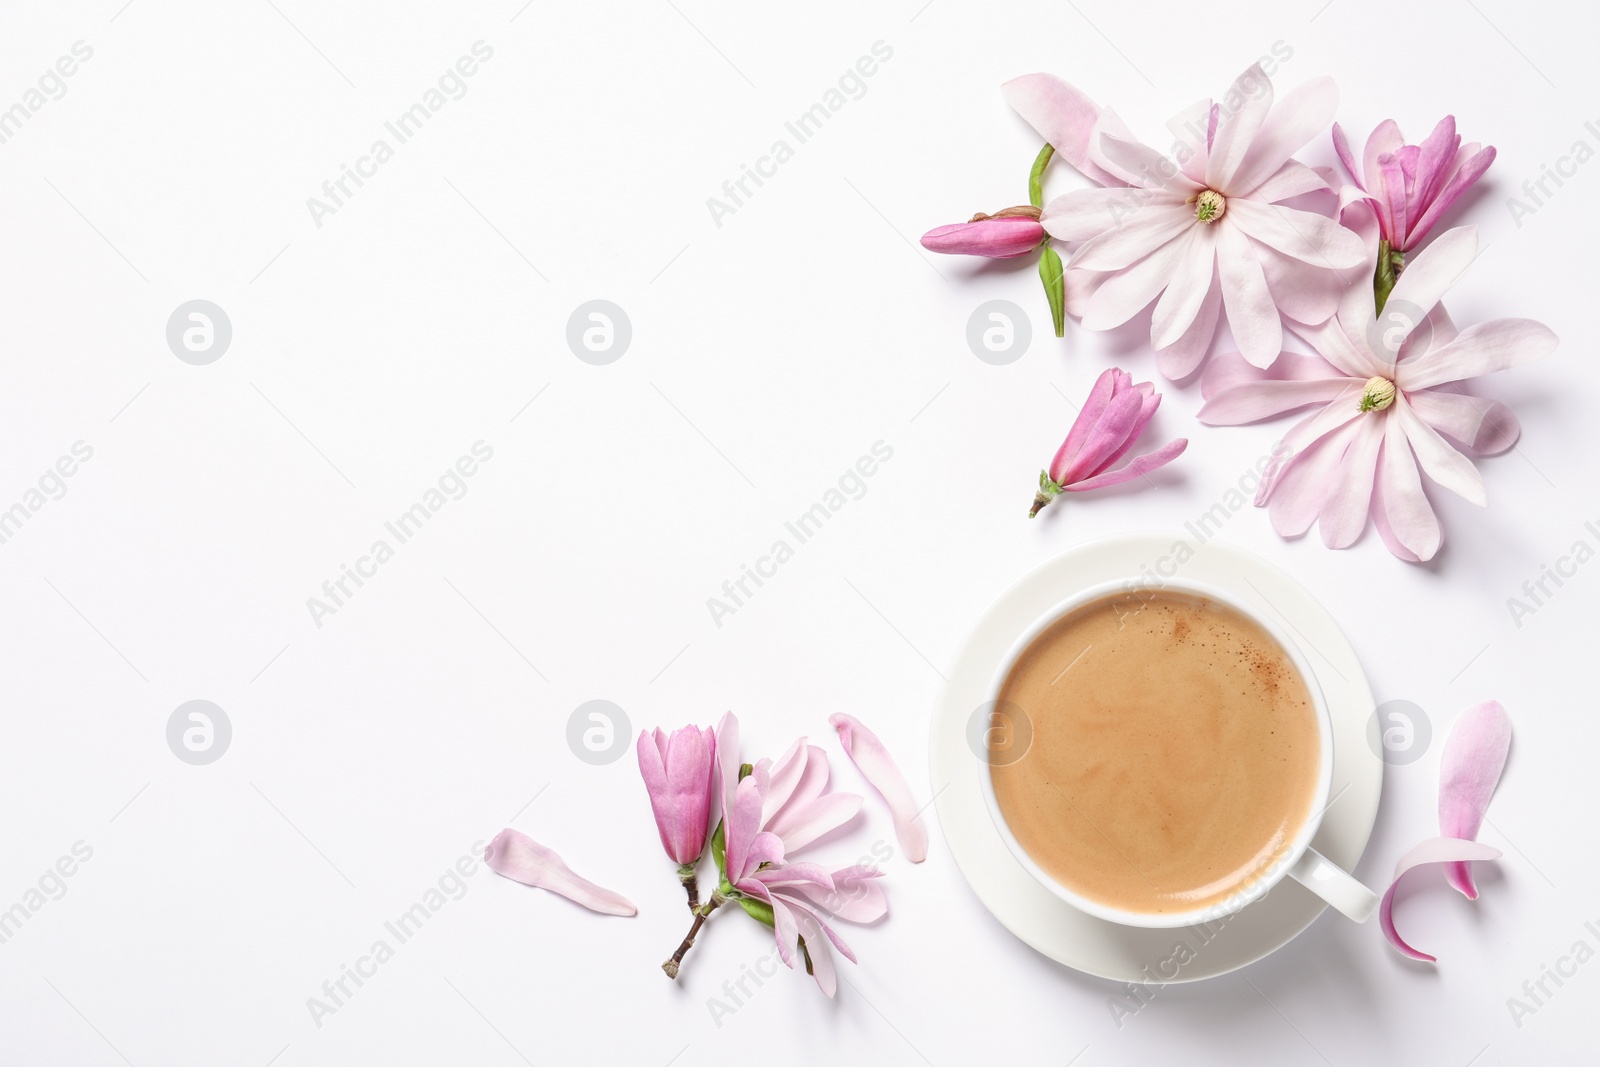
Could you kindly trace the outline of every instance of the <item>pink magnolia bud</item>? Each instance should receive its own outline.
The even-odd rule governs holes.
[[[1032,207],[1008,208],[992,216],[980,213],[967,223],[942,226],[930,231],[921,238],[921,245],[931,251],[947,254],[975,255],[990,258],[1011,258],[1027,254],[1035,249],[1047,236],[1039,220],[1040,209]]]
[[[679,865],[691,865],[701,857],[705,845],[714,787],[718,780],[714,733],[711,729],[691,726],[674,731],[669,737],[660,730],[641,732],[637,747],[640,770],[647,789],[663,847],[670,858]]]

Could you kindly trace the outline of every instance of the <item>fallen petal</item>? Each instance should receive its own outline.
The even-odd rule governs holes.
[[[1488,804],[1501,775],[1510,745],[1511,725],[1505,708],[1491,699],[1466,710],[1452,729],[1441,759],[1439,808],[1440,830],[1446,837],[1475,840]],[[1477,891],[1468,862],[1452,862],[1446,869],[1447,881],[1469,899],[1476,899]]]
[[[554,851],[516,830],[505,828],[487,846],[484,857],[486,865],[497,873],[527,885],[548,890],[575,902],[590,910],[611,915],[632,916],[637,913],[636,906],[619,894],[599,886],[574,873]]]
[[[1496,859],[1502,854],[1499,850],[1476,842],[1444,837],[1427,839],[1404,855],[1396,865],[1393,881],[1381,900],[1379,910],[1380,924],[1387,939],[1398,951],[1412,959],[1435,962],[1436,958],[1411,946],[1402,939],[1394,924],[1392,915],[1394,896],[1402,876],[1413,868],[1425,865]]]
[[[897,838],[908,860],[921,863],[927,856],[928,834],[909,786],[890,754],[879,738],[852,716],[834,713],[828,720],[838,733],[841,746],[870,785],[879,792],[889,807],[894,822]]]

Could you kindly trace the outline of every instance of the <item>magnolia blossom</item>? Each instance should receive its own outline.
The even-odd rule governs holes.
[[[1375,316],[1372,292],[1364,283],[1349,287],[1334,318],[1320,325],[1294,325],[1316,354],[1282,353],[1264,375],[1235,354],[1217,358],[1207,370],[1201,389],[1206,400],[1197,417],[1208,424],[1237,425],[1316,405],[1318,409],[1292,428],[1276,447],[1254,502],[1267,506],[1275,529],[1285,538],[1302,534],[1316,521],[1328,547],[1346,548],[1363,532],[1369,513],[1391,553],[1410,562],[1431,559],[1441,544],[1441,527],[1424,491],[1420,474],[1478,505],[1488,502],[1483,481],[1469,456],[1501,453],[1514,444],[1520,432],[1516,418],[1504,404],[1465,393],[1457,383],[1533,360],[1551,352],[1558,340],[1545,325],[1526,319],[1497,319],[1457,330],[1439,300],[1478,254],[1475,227],[1449,231],[1428,245],[1398,277],[1382,318]],[[1369,216],[1363,225],[1371,256],[1376,256],[1376,225]]]
[[[937,253],[974,255],[990,258],[1014,258],[1033,252],[1047,235],[1039,221],[1040,209],[1031,207],[1006,208],[994,215],[977,214],[967,223],[942,226],[930,231],[921,238],[922,246]]]
[[[669,737],[659,729],[641,732],[637,746],[637,755],[662,844],[670,859],[681,865],[693,865],[703,853],[708,830],[714,787],[718,779],[714,730],[690,726],[674,731]]]
[[[1043,74],[1015,80],[1005,87],[1008,101],[1074,166],[1104,188],[1071,191],[1045,204],[1041,221],[1052,237],[1079,244],[1069,262],[1066,299],[1087,329],[1106,330],[1122,325],[1153,303],[1151,339],[1165,376],[1182,379],[1204,360],[1223,310],[1247,361],[1264,368],[1278,356],[1282,338],[1281,313],[1299,322],[1326,321],[1363,256],[1361,239],[1329,217],[1287,204],[1303,194],[1332,191],[1326,176],[1290,158],[1330,122],[1338,101],[1331,79],[1318,79],[1297,88],[1275,106],[1272,85],[1258,63],[1241,73],[1221,102],[1201,100],[1167,124],[1177,140],[1170,158],[1139,142],[1111,110],[1101,110],[1074,88]]]
[[[1405,145],[1400,129],[1392,119],[1381,123],[1369,136],[1359,165],[1344,131],[1336,122],[1332,127],[1333,144],[1341,162],[1375,210],[1383,239],[1394,252],[1405,253],[1415,250],[1453,204],[1482,176],[1496,156],[1495,148],[1472,143],[1463,145],[1453,116],[1445,116],[1421,145]]]
[[[1079,492],[1122,483],[1165,465],[1186,450],[1187,439],[1176,439],[1151,452],[1138,456],[1120,469],[1110,469],[1132,448],[1160,406],[1161,397],[1149,382],[1134,384],[1130,375],[1114,367],[1101,374],[1047,470],[1041,472],[1039,488],[1029,515],[1033,517],[1061,492]]]
[[[873,867],[854,865],[830,871],[818,864],[792,861],[792,855],[853,819],[863,803],[860,795],[828,792],[830,772],[826,752],[799,739],[776,762],[764,759],[754,765],[748,776],[738,779],[737,721],[729,714],[718,729],[718,746],[723,769],[725,876],[735,892],[769,906],[779,957],[791,969],[796,965],[798,940],[804,938],[806,960],[821,990],[831,998],[837,985],[829,943],[853,963],[856,957],[826,921],[828,917],[854,922],[873,922],[887,913],[887,898],[875,881],[882,873]]]
[[[699,906],[695,865],[704,851],[716,788],[719,779],[714,730],[689,725],[667,736],[659,729],[641,732],[637,745],[637,757],[663,847],[671,860],[679,866],[679,876],[686,889],[690,908]]]

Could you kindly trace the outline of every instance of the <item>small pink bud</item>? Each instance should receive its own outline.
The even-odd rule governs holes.
[[[1046,233],[1039,221],[1040,209],[1033,207],[1013,207],[991,216],[980,213],[968,222],[937,227],[923,236],[920,243],[928,250],[941,253],[973,255],[991,258],[1011,258],[1028,254],[1045,239]]]

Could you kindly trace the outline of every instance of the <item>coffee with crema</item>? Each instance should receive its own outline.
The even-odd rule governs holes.
[[[989,753],[997,805],[1018,843],[1048,876],[1085,898],[1121,910],[1149,914],[1184,912],[1218,903],[1250,885],[1284,855],[1309,817],[1319,772],[1321,740],[1312,698],[1292,659],[1268,632],[1241,612],[1208,599],[1176,592],[1144,592],[1095,600],[1051,624],[1020,654],[998,693],[998,714],[1009,717],[1011,730],[992,730]]]

